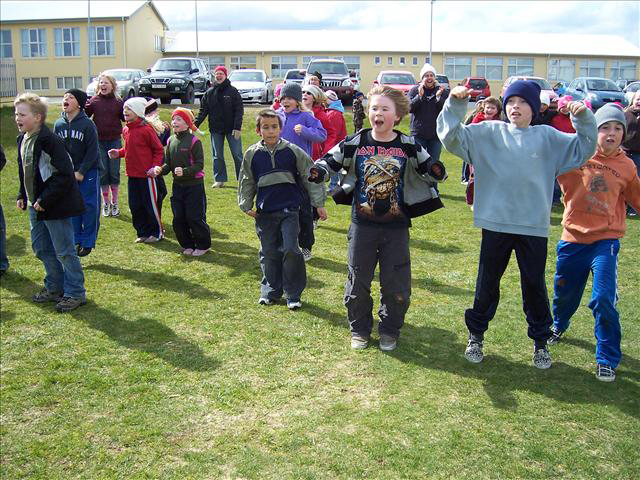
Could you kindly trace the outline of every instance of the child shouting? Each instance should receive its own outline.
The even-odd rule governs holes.
[[[500,280],[508,263],[514,249],[520,270],[524,310],[528,324],[528,335],[534,342],[533,362],[535,367],[545,369],[551,367],[551,358],[546,347],[552,321],[544,276],[547,253],[547,245],[554,180],[556,176],[578,167],[588,160],[595,151],[597,131],[593,114],[582,102],[572,102],[567,105],[578,134],[571,135],[565,134],[545,125],[530,126],[532,119],[540,110],[540,87],[533,82],[521,80],[510,85],[504,94],[503,105],[510,123],[498,122],[485,122],[465,126],[461,123],[467,109],[469,90],[462,86],[455,87],[437,120],[438,135],[447,149],[474,166],[474,224],[483,230],[474,305],[465,312],[465,321],[470,334],[465,356],[472,363],[482,362],[484,334],[498,307]]]
[[[298,245],[299,213],[303,200],[303,187],[308,193],[312,205],[318,209],[318,214],[323,221],[328,217],[323,206],[326,197],[324,185],[318,183],[321,179],[309,155],[296,146],[280,137],[283,122],[281,117],[271,109],[259,111],[256,121],[256,130],[263,139],[246,150],[242,163],[240,183],[238,190],[238,201],[240,209],[255,219],[256,229],[261,244],[260,263],[263,274],[259,304],[270,305],[285,295],[289,310],[301,308],[301,295],[306,285],[306,269],[302,253]],[[252,208],[256,197],[256,210]]]
[[[362,130],[339,144],[316,164],[337,173],[344,168],[348,172],[334,195],[336,202],[352,204],[352,220],[348,234],[348,275],[344,296],[351,332],[351,346],[355,349],[363,349],[368,347],[373,326],[371,284],[378,262],[380,266],[380,282],[381,296],[379,314],[380,349],[386,351],[395,349],[410,301],[411,287],[411,274],[409,244],[409,229],[412,217],[426,214],[443,206],[434,187],[437,181],[446,179],[444,165],[430,158],[427,152],[414,139],[394,129],[409,112],[409,101],[403,93],[387,86],[376,86],[369,93],[369,118],[372,128]]]
[[[578,308],[590,271],[593,276],[593,288],[589,306],[595,318],[596,356],[596,379],[607,382],[615,381],[615,370],[621,358],[620,340],[621,334],[619,314],[616,308],[617,298],[617,259],[620,246],[619,238],[623,237],[626,228],[625,219],[625,202],[640,209],[640,183],[635,166],[620,147],[626,132],[626,120],[621,108],[613,104],[607,104],[598,110],[595,117],[598,130],[596,154],[583,166],[559,176],[558,181],[564,195],[563,233],[557,247],[557,262],[554,285],[552,336],[548,344],[557,343],[569,326],[571,317]]]
[[[186,108],[177,107],[172,114],[172,124],[174,135],[169,138],[165,153],[164,165],[155,167],[155,173],[164,175],[173,172],[173,188],[171,200],[173,215],[173,228],[184,255],[200,256],[205,254],[209,249],[211,245],[210,229],[206,221],[206,195],[204,187],[204,158],[202,142],[192,133],[197,130],[194,124],[194,114]]]

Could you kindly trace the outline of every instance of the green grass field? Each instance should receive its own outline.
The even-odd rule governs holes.
[[[258,242],[252,220],[237,208],[234,180],[222,189],[207,189],[213,251],[200,258],[184,258],[171,228],[171,210],[167,199],[163,213],[168,238],[155,245],[137,245],[127,205],[123,164],[122,216],[102,220],[97,249],[83,260],[89,304],[69,314],[56,314],[52,305],[35,305],[29,298],[42,285],[43,268],[30,249],[28,216],[16,209],[17,171],[13,108],[1,108],[1,140],[10,161],[1,174],[1,201],[6,215],[10,271],[1,279],[1,477],[9,479],[229,478],[258,479],[479,479],[633,479],[640,478],[640,313],[640,221],[630,220],[619,261],[619,289],[624,355],[614,384],[595,381],[593,318],[588,308],[589,286],[564,342],[552,348],[553,368],[542,372],[531,365],[532,343],[527,337],[515,257],[503,278],[501,304],[485,339],[485,362],[473,366],[462,357],[467,337],[462,312],[472,304],[480,241],[459,180],[460,160],[444,152],[450,179],[440,187],[446,208],[415,220],[411,233],[413,289],[410,307],[397,350],[382,354],[375,342],[367,351],[352,352],[342,298],[346,272],[346,236],[351,209],[328,203],[329,219],[319,227],[313,259],[307,264],[308,283],[302,311],[289,312],[285,305],[259,306]],[[546,280],[551,288],[562,211],[553,209]],[[246,108],[243,132],[244,148],[255,142],[254,108]],[[212,183],[210,144],[206,135],[206,182]],[[47,119],[51,124],[61,110],[55,105]],[[227,167],[233,177],[232,158],[227,150]],[[400,128],[409,131],[406,118]]]

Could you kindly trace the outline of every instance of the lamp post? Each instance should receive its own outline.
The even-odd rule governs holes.
[[[197,0],[194,0],[195,12],[195,17],[196,37],[196,57],[199,58],[199,50],[198,35],[198,17],[197,4]]]
[[[433,23],[433,5],[435,0],[431,0],[430,3],[430,38],[429,59],[429,63],[433,64],[432,53],[432,43]]]
[[[87,9],[88,7],[87,16],[87,21],[88,29],[87,27],[88,43],[87,58],[88,64],[87,62],[88,74],[88,82],[90,83],[92,79],[91,76],[91,29],[90,4],[90,0],[87,0]]]

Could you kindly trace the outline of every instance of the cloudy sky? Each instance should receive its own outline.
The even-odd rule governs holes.
[[[516,32],[614,34],[621,35],[634,44],[640,46],[640,1],[515,1],[509,2],[436,0],[433,5],[434,17],[434,31]],[[199,29],[204,30],[275,29],[361,29],[366,30],[398,28],[423,31],[429,27],[430,1],[373,1],[369,2],[307,1],[264,1],[250,2],[228,1],[197,1]],[[195,30],[195,10],[193,1],[180,2],[156,0],[154,2],[172,30]]]

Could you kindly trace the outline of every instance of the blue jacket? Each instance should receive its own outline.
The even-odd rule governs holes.
[[[92,169],[101,168],[98,145],[98,136],[96,127],[92,120],[81,110],[71,122],[67,119],[66,113],[62,112],[61,117],[57,119],[54,125],[54,132],[63,139],[67,150],[70,154],[73,162],[74,170],[84,175]]]
[[[295,144],[311,157],[312,153],[312,143],[321,143],[325,141],[327,137],[327,133],[320,121],[314,117],[312,113],[303,111],[296,109],[289,113],[285,113],[284,108],[280,107],[276,112],[283,120],[283,126],[281,134],[281,138]],[[300,123],[303,127],[300,135],[294,132],[294,127]]]

